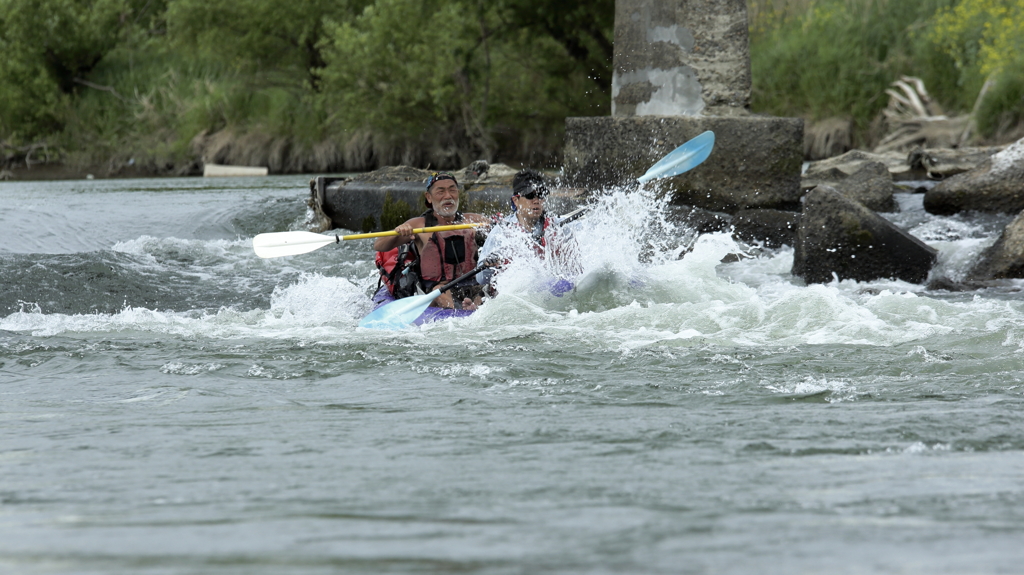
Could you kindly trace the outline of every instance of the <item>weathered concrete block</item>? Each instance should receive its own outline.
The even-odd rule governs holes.
[[[647,116],[623,118],[603,117],[566,118],[566,142],[564,152],[564,175],[568,185],[593,189],[633,181],[669,151],[706,130],[714,131],[716,138],[715,149],[705,163],[682,175],[661,181],[664,188],[674,194],[673,202],[728,213],[747,208],[799,209],[803,135],[803,119],[754,116],[736,117]]]
[[[794,245],[802,216],[801,213],[768,209],[758,209],[754,210],[742,210],[736,213],[732,219],[733,231],[733,236],[742,241],[752,244],[760,244],[766,248],[778,248],[784,245]]]
[[[840,279],[867,281],[885,278],[893,278],[915,283],[924,283],[937,256],[937,251],[867,208],[827,186],[819,186],[806,194],[794,252],[793,275],[801,277],[808,283],[826,283],[832,281],[834,273]]]
[[[612,115],[618,117],[660,115],[729,114],[721,108],[746,109],[749,104],[751,83],[748,40],[748,20],[745,0],[616,0],[612,93]]]
[[[690,206],[676,205],[668,207],[666,215],[667,221],[677,226],[686,228],[700,234],[704,234],[723,231],[729,228],[732,219],[729,215],[717,213]]]

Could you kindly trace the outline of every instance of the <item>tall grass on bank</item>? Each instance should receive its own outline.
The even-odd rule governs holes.
[[[977,103],[975,118],[983,135],[993,138],[1024,119],[1024,44],[1024,0],[749,0],[751,42],[752,104],[755,111],[817,120],[837,116],[853,119],[862,140],[869,139],[868,128],[887,104],[885,89],[903,74],[921,77],[933,97],[950,113],[970,113]],[[987,79],[991,86],[982,99],[978,98]]]
[[[887,102],[884,92],[891,82],[903,74],[923,76],[929,89],[940,96],[956,92],[949,79],[922,69],[916,58],[927,49],[927,43],[917,37],[916,30],[924,26],[937,10],[952,4],[952,0],[919,0],[912,2],[892,0],[835,0],[776,2],[769,0],[757,0],[751,28],[752,102],[756,111],[788,116],[802,116],[818,119],[839,115],[851,117],[859,128],[865,129]]]

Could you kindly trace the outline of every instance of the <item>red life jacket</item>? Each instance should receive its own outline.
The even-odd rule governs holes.
[[[477,255],[476,232],[472,229],[443,232],[436,232],[431,235],[421,252],[416,249],[414,241],[386,252],[377,252],[375,261],[381,274],[380,282],[387,286],[390,292],[397,298],[407,297],[414,294],[417,286],[425,292],[437,284],[452,280],[474,269],[477,264]],[[428,210],[422,216],[425,220],[424,228],[436,226],[438,222],[432,211]],[[463,221],[462,213],[458,212],[454,220],[457,224]]]
[[[433,232],[419,255],[419,272],[425,288],[432,288],[434,284],[452,280],[474,269],[477,264],[476,232],[472,229],[443,232]],[[426,227],[437,226],[438,222],[432,211],[428,211],[423,215]],[[463,215],[459,211],[455,217],[455,224],[463,221]]]

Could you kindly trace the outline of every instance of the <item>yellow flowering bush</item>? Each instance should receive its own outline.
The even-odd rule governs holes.
[[[1019,62],[1024,48],[1024,0],[962,0],[956,6],[942,10],[937,14],[930,30],[929,38],[951,56],[961,70],[969,71],[973,68],[983,77],[998,73]]]

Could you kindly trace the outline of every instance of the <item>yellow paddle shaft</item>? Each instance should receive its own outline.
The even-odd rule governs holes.
[[[474,223],[470,224],[464,224],[437,226],[412,229],[413,233],[428,233],[448,231],[475,228],[484,225],[479,223]],[[348,235],[340,237],[340,240],[349,240],[375,238],[382,237],[397,236],[398,232],[392,231]]]

